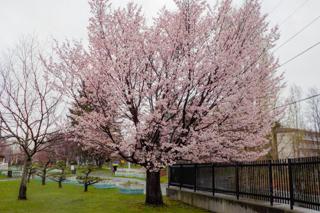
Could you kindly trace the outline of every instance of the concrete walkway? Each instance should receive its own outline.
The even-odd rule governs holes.
[[[7,178],[3,179],[0,179],[0,181],[4,182],[7,181],[12,181],[20,179],[18,178]]]
[[[93,172],[92,175],[102,178],[106,178],[111,179],[109,180],[117,185],[121,185],[119,184],[125,183],[129,181],[131,182],[135,182],[139,184],[143,185],[144,189],[144,193],[146,193],[146,181],[144,180],[134,178],[126,177],[121,177],[113,176],[105,172],[97,171],[99,172]],[[166,195],[166,191],[167,185],[168,184],[165,183],[161,184],[161,189],[162,195]],[[131,172],[135,170],[137,170],[137,172],[141,172],[141,170],[139,169],[131,169]]]

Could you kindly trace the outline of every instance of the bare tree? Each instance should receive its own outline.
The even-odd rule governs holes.
[[[84,188],[84,192],[87,192],[89,186],[97,183],[101,181],[102,179],[100,177],[90,176],[91,172],[95,171],[94,170],[94,166],[90,164],[89,164],[83,172],[83,174],[79,176],[77,176],[77,179],[80,184],[83,184]]]
[[[35,154],[49,147],[52,143],[57,141],[57,137],[53,137],[59,130],[57,125],[58,117],[58,109],[61,102],[62,95],[50,88],[50,77],[45,74],[39,55],[39,50],[38,45],[34,38],[29,38],[22,41],[8,54],[6,54],[0,66],[0,119],[2,123],[1,130],[3,137],[14,139],[14,143],[19,146],[24,153],[25,158],[18,199],[23,200],[27,198],[26,194],[27,188],[27,179],[28,171],[32,163],[32,159]]]
[[[289,105],[287,109],[286,118],[286,122],[285,120],[286,126],[287,126],[291,128],[301,129],[305,128],[305,122],[303,113],[303,109],[301,103],[296,101],[301,99],[303,94],[302,90],[299,86],[295,85],[292,85],[290,88],[289,94],[288,101],[294,104]]]
[[[288,100],[290,103],[294,103],[288,106],[286,113],[285,121],[285,126],[292,128],[297,130],[290,135],[290,140],[292,143],[293,148],[291,153],[288,155],[293,155],[294,157],[298,157],[300,153],[300,146],[302,139],[303,141],[304,134],[303,136],[303,131],[299,131],[299,129],[306,129],[303,108],[300,102],[296,102],[296,101],[301,99],[303,94],[302,89],[298,86],[293,84],[290,88]],[[281,147],[285,148],[286,146],[285,145],[281,146]]]
[[[315,87],[311,88],[310,88],[308,93],[308,97],[315,97],[310,99],[309,99],[307,103],[309,105],[307,106],[308,124],[310,129],[315,132],[312,136],[313,137],[312,139],[316,142],[318,153],[319,156],[320,152],[320,143],[319,145],[320,139],[320,98],[319,96],[315,96],[320,92],[318,91],[320,90]]]
[[[51,173],[49,176],[51,180],[58,183],[58,187],[61,188],[62,188],[62,182],[66,180],[66,165],[65,161],[57,161],[55,167],[58,171],[54,173]]]

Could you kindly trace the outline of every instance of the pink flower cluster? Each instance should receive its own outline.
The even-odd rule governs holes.
[[[72,45],[68,43],[57,47],[58,61],[49,63],[48,68],[59,77],[60,82],[59,86],[77,98],[75,91],[85,89],[86,97],[78,98],[79,102],[91,104],[93,110],[74,117],[79,123],[76,128],[82,139],[88,146],[102,145],[129,161],[140,164],[150,171],[157,171],[180,160],[188,160],[197,162],[252,160],[268,152],[266,136],[269,132],[272,124],[280,113],[273,108],[281,86],[281,75],[277,75],[276,70],[278,65],[271,51],[278,36],[276,28],[270,29],[265,16],[260,14],[260,6],[257,0],[246,1],[238,10],[232,7],[231,1],[225,0],[213,10],[209,10],[205,1],[191,0],[174,0],[179,10],[175,11],[162,10],[151,26],[147,25],[139,7],[131,2],[127,8],[112,10],[107,0],[90,0],[92,16],[88,25],[89,47],[85,48],[78,44]],[[85,82],[86,87],[81,89],[81,82]]]

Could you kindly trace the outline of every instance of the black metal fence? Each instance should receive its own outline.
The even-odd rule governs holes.
[[[202,191],[212,192],[213,197],[215,193],[221,193],[235,195],[239,200],[239,197],[244,197],[262,200],[269,201],[272,206],[274,202],[289,204],[292,210],[294,205],[302,207],[320,210],[320,157],[312,157],[310,158],[302,158],[279,160],[272,160],[249,162],[245,162],[230,164],[178,164],[174,165],[169,168],[169,186],[177,186],[181,188],[186,188]]]

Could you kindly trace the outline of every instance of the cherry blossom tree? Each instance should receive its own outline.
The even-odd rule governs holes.
[[[103,164],[111,159],[112,149],[111,149],[104,145],[105,142],[100,143],[100,141],[96,141],[96,138],[91,138],[90,139],[91,135],[83,135],[81,132],[79,135],[79,131],[78,124],[79,126],[78,117],[83,115],[85,113],[92,112],[93,108],[92,104],[88,101],[83,102],[82,100],[87,98],[85,83],[82,81],[82,86],[78,96],[75,100],[74,104],[70,109],[69,118],[74,131],[72,131],[71,137],[73,137],[75,143],[78,143],[80,150],[81,155],[86,161],[93,162],[100,168],[101,168]],[[91,146],[88,146],[88,141],[90,141]]]
[[[32,158],[36,153],[46,149],[59,139],[53,135],[59,131],[57,124],[57,110],[62,96],[51,88],[48,80],[44,75],[45,70],[39,57],[39,51],[37,43],[33,37],[22,41],[5,57],[0,65],[0,119],[2,123],[1,128],[2,136],[11,141],[23,151],[24,155],[24,163],[18,198],[22,201],[26,199],[28,172],[32,164]]]
[[[72,132],[69,132],[67,128],[64,131],[52,136],[60,139],[58,143],[56,143],[51,146],[46,150],[51,153],[52,158],[55,162],[58,161],[62,161],[66,162],[67,167],[70,163],[74,163],[77,159],[81,153],[81,148],[78,143],[74,141]]]
[[[214,8],[209,8],[205,1],[193,0],[175,0],[177,10],[173,11],[162,9],[152,25],[148,26],[140,8],[131,2],[127,7],[113,10],[108,0],[89,0],[92,15],[88,25],[89,47],[85,48],[79,43],[65,43],[56,47],[58,61],[50,60],[46,61],[46,66],[57,78],[56,87],[68,92],[72,98],[79,98],[78,90],[85,81],[87,95],[79,100],[80,104],[90,103],[92,109],[76,117],[78,124],[76,130],[85,137],[95,139],[85,141],[89,147],[98,143],[112,150],[126,160],[144,166],[147,171],[146,203],[159,205],[163,203],[161,194],[159,170],[180,160],[190,160],[194,162],[235,161],[255,159],[267,153],[268,149],[262,149],[268,141],[265,137],[269,131],[279,112],[274,110],[273,105],[281,87],[281,75],[276,74],[277,62],[271,51],[278,36],[276,28],[269,28],[265,15],[260,14],[260,6],[257,0],[248,0],[239,8],[234,8],[231,1],[225,0]]]

